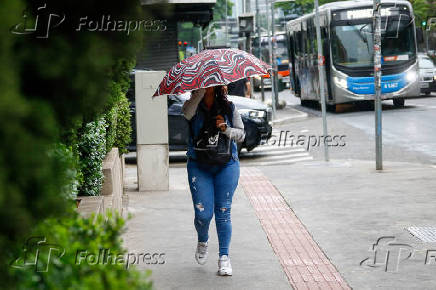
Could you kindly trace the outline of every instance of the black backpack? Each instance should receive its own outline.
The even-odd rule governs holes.
[[[203,127],[201,128],[197,137],[194,136],[192,126],[192,121],[190,121],[191,136],[193,137],[193,146],[196,153],[196,160],[197,162],[209,165],[223,165],[229,162],[232,156],[231,139],[217,128],[215,118],[199,107],[204,117]],[[232,125],[232,118],[228,117],[231,127]],[[232,114],[234,108],[232,103]]]

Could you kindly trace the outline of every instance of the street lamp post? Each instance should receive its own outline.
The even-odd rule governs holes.
[[[382,116],[381,93],[381,16],[380,12],[381,6],[381,0],[373,0],[373,24],[374,62],[374,79],[375,101],[375,120],[376,150],[376,170],[383,170],[382,155]]]

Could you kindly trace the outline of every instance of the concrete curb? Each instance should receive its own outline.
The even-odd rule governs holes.
[[[282,124],[288,121],[293,120],[299,119],[303,119],[308,117],[308,114],[304,112],[297,110],[291,107],[286,107],[287,110],[291,110],[294,111],[291,116],[289,116],[274,120],[272,120],[272,124],[275,125]],[[295,111],[295,116],[294,114]]]

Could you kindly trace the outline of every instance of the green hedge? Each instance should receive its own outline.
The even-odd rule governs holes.
[[[78,141],[78,147],[80,159],[80,169],[83,176],[83,180],[79,190],[79,195],[92,196],[100,195],[100,192],[104,178],[103,174],[102,163],[106,153],[106,121],[104,117],[100,117],[98,120],[90,122],[84,125]]]
[[[128,99],[124,93],[120,98],[119,102],[117,105],[117,118],[116,137],[115,141],[114,146],[119,148],[120,154],[128,152],[127,147],[131,141],[131,135],[132,131],[131,122],[130,103]]]
[[[126,266],[126,259],[113,264],[111,260],[100,258],[96,263],[88,255],[98,256],[101,249],[106,249],[115,256],[119,254],[125,257],[126,251],[122,246],[121,234],[123,234],[125,221],[118,215],[112,215],[109,211],[105,216],[101,215],[97,216],[96,222],[93,222],[94,216],[87,218],[81,218],[75,213],[72,217],[61,219],[48,219],[41,223],[31,234],[35,241],[46,240],[39,246],[38,269],[33,265],[24,266],[24,262],[35,260],[36,248],[25,245],[27,256],[22,251],[10,268],[10,274],[17,283],[19,289],[88,289],[92,290],[121,289],[151,289],[152,284],[149,280],[150,271],[137,271],[133,265]],[[49,252],[46,244],[55,250],[51,252],[50,260],[48,256]]]
[[[105,118],[107,123],[106,138],[106,151],[109,152],[114,147],[118,147],[120,154],[128,152],[127,147],[131,140],[131,128],[130,119],[131,119],[129,107],[129,102],[125,94],[129,86],[125,87],[124,81],[119,80],[120,83],[113,82],[110,87],[111,93],[111,97],[106,107]],[[128,78],[128,71],[123,72]]]
[[[0,97],[0,213],[0,231],[0,279],[3,289],[27,288],[18,284],[21,280],[11,275],[9,263],[14,256],[22,250],[22,241],[28,238],[32,230],[48,219],[58,218],[66,222],[71,215],[71,198],[78,192],[86,190],[90,194],[96,194],[101,182],[97,162],[106,150],[106,128],[95,124],[111,107],[111,83],[118,83],[119,89],[118,100],[126,90],[126,79],[132,62],[142,45],[141,38],[144,33],[132,33],[96,31],[76,31],[80,18],[86,16],[90,19],[101,19],[101,15],[111,15],[111,19],[149,19],[138,0],[112,1],[95,0],[79,1],[67,0],[61,1],[3,0],[0,12],[0,26],[7,29],[0,29],[0,86],[2,90]],[[24,23],[23,12],[26,7],[27,25],[33,22],[38,14],[44,14],[40,19],[47,19],[48,13],[60,15],[66,14],[65,22],[56,27],[51,26],[49,38],[39,38],[34,35],[20,35],[11,33],[11,28]],[[87,135],[89,123],[96,125],[94,129],[102,138],[98,142]],[[75,280],[75,289],[91,284],[82,272],[81,281]],[[81,152],[90,156],[85,162],[92,164],[95,170],[85,171]],[[111,279],[112,283],[123,283],[135,277],[121,275],[119,280]],[[48,227],[54,234],[64,231],[54,223]],[[125,137],[115,131],[115,144],[121,144]],[[71,243],[80,238],[76,234],[68,232],[71,236]],[[47,7],[41,11],[36,10],[44,3]],[[117,115],[117,123],[121,123]]]

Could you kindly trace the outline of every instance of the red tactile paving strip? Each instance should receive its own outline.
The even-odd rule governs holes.
[[[278,257],[291,285],[296,289],[351,289],[347,284],[310,235],[305,227],[296,216],[279,192],[261,171],[253,167],[241,167],[241,173],[239,182],[243,187],[244,191],[254,208],[263,228],[274,251]]]

